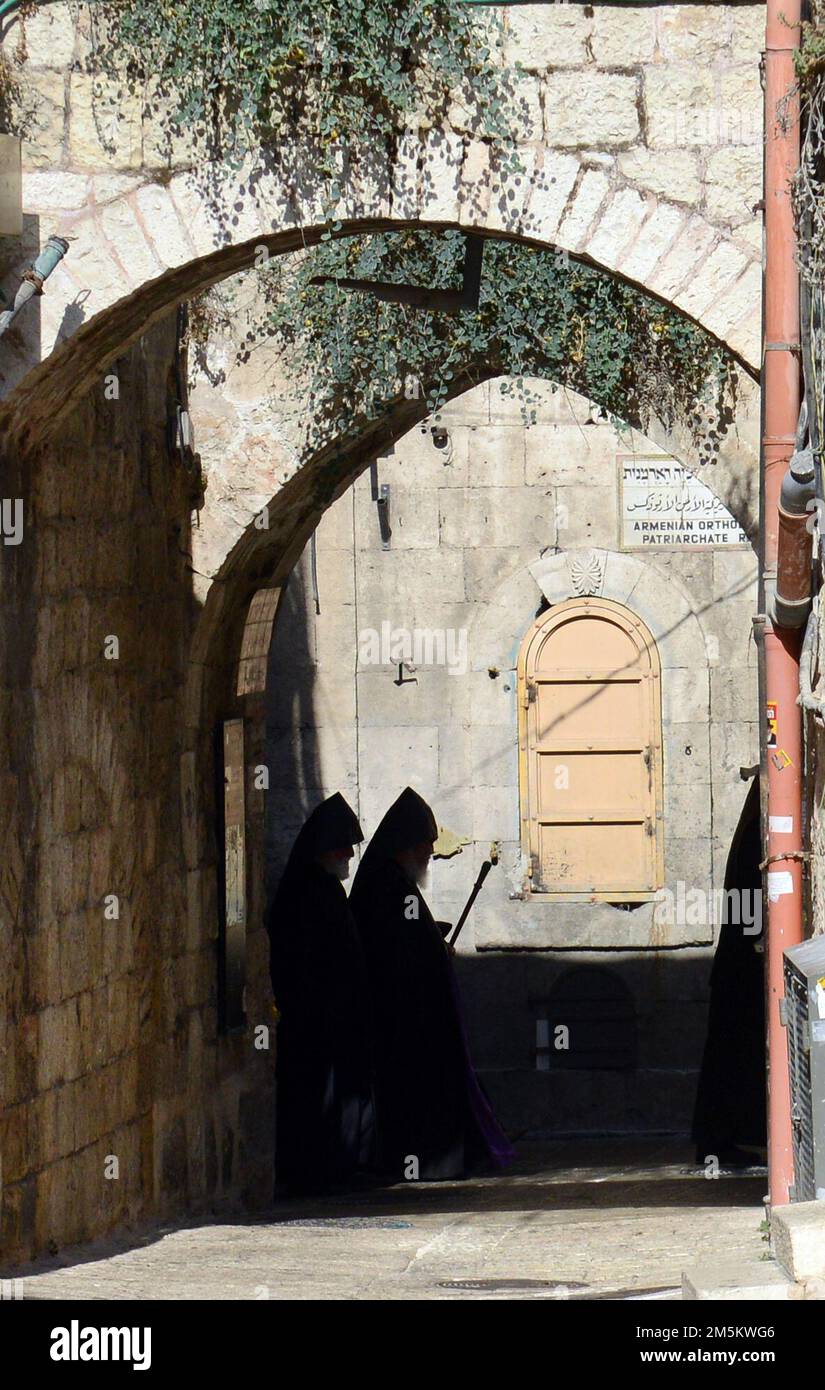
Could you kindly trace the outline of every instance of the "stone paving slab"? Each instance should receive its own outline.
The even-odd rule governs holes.
[[[24,1297],[34,1299],[399,1300],[678,1298],[685,1267],[723,1261],[766,1262],[767,1248],[760,1231],[765,1176],[705,1178],[690,1167],[688,1155],[661,1141],[520,1144],[518,1161],[509,1174],[438,1185],[396,1186],[314,1201],[281,1202],[261,1219],[213,1220],[142,1234],[130,1243],[99,1242],[11,1272],[24,1280]]]

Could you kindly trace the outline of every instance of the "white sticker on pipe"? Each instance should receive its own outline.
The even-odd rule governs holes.
[[[793,816],[769,816],[769,833],[788,834],[793,833]]]
[[[768,893],[770,902],[776,902],[781,896],[793,893],[793,878],[790,871],[768,871]]]

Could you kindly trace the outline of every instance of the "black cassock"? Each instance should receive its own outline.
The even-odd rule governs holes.
[[[725,874],[725,911],[711,973],[708,1030],[697,1094],[692,1130],[700,1161],[709,1153],[720,1153],[740,1145],[760,1146],[766,1143],[764,956],[757,948],[764,939],[762,934],[747,934],[736,917],[744,914],[729,911],[727,893],[731,890],[747,890],[747,916],[752,916],[753,894],[761,891],[759,811],[759,779],[752,784],[732,843]]]
[[[418,889],[393,856],[398,850],[436,836],[436,825],[429,807],[409,787],[385,816],[361,863],[349,898],[366,955],[370,983],[375,1054],[375,1092],[381,1168],[392,1176],[435,1180],[459,1177],[480,1158],[506,1163],[513,1155],[481,1092],[469,1057],[453,969],[442,932]],[[417,1173],[408,1162],[413,1155],[418,1160]]]
[[[339,793],[315,809],[300,833],[290,857],[269,916],[272,988],[279,1011],[276,1058],[276,1172],[278,1181],[294,1192],[311,1192],[347,1182],[359,1167],[366,1167],[372,1159],[373,1121],[368,997],[365,964],[343,883],[314,861],[318,853],[356,843],[363,838],[354,814]]]

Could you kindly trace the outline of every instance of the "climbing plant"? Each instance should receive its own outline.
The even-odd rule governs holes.
[[[414,310],[345,291],[337,282],[342,276],[400,281],[427,286],[458,287],[464,239],[457,233],[397,233],[338,241],[335,212],[343,161],[387,154],[406,128],[442,127],[458,107],[471,112],[474,135],[495,145],[501,179],[523,173],[512,137],[518,100],[518,70],[502,63],[503,27],[500,16],[456,0],[199,0],[122,0],[104,4],[101,55],[110,68],[159,95],[166,120],[213,156],[239,163],[249,152],[276,161],[297,141],[313,185],[322,189],[327,227],[324,245],[255,270],[263,296],[240,352],[248,352],[260,337],[272,338],[307,387],[308,448],[388,409],[398,382],[414,379],[434,412],[459,383],[496,371],[509,374],[529,413],[524,377],[539,374],[582,391],[619,418],[643,425],[653,413],[668,421],[681,414],[707,441],[710,457],[728,410],[734,372],[726,356],[688,322],[607,274],[513,243],[488,243],[478,309],[451,314]],[[206,336],[227,312],[227,293],[220,291],[193,307],[193,357],[204,364]]]
[[[472,99],[480,136],[507,142],[513,110],[507,72],[494,51],[502,46],[501,20],[492,12],[480,14],[461,0],[235,0],[119,0],[104,4],[99,53],[108,65],[138,81],[152,80],[171,103],[173,119],[191,135],[228,159],[241,159],[249,149],[277,151],[278,142],[301,136],[314,144],[320,172],[332,175],[337,168],[333,152],[356,139],[363,148],[381,148],[408,125],[439,125],[455,99]]]
[[[688,424],[710,460],[731,413],[737,377],[730,355],[685,318],[604,271],[575,262],[565,254],[507,241],[486,242],[478,308],[449,313],[384,302],[369,293],[350,291],[338,284],[341,278],[377,280],[447,289],[460,287],[464,248],[462,233],[402,232],[328,241],[312,251],[274,259],[257,271],[263,298],[245,334],[240,356],[247,356],[261,339],[273,340],[305,387],[306,440],[309,448],[338,436],[355,421],[373,421],[400,396],[420,395],[432,413],[452,394],[486,376],[502,374],[511,378],[502,388],[518,392],[527,423],[534,413],[526,377],[544,377],[585,394],[613,418],[644,428],[654,415],[669,425],[678,420]],[[227,325],[233,316],[224,296],[222,301]]]

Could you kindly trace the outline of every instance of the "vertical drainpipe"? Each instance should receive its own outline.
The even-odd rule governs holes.
[[[768,1046],[768,1135],[770,1206],[787,1204],[793,1176],[793,1163],[787,1042],[778,1007],[784,994],[783,951],[802,939],[802,718],[798,704],[800,636],[798,629],[778,625],[773,610],[778,561],[780,491],[794,449],[801,395],[799,290],[794,221],[790,187],[800,159],[799,105],[793,59],[800,42],[801,0],[767,0],[765,71],[765,248],[763,304],[762,447],[762,572],[760,608],[767,617],[764,634],[764,698],[776,704],[776,744],[764,750],[767,767],[767,853],[768,861],[766,999]]]

